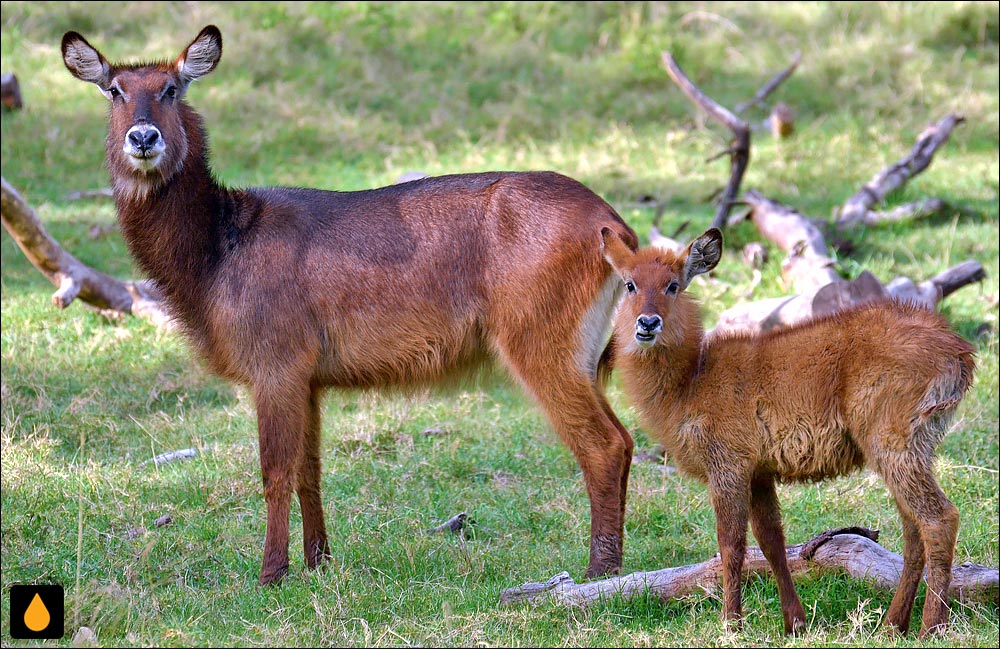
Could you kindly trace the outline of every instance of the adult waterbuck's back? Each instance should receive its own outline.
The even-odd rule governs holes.
[[[297,492],[302,511],[306,563],[312,567],[330,554],[320,497],[320,396],[326,387],[373,387],[432,384],[493,358],[505,366],[537,402],[580,463],[591,503],[590,576],[618,570],[621,562],[624,503],[633,442],[598,388],[596,376],[620,284],[603,258],[601,228],[612,229],[634,248],[637,237],[608,204],[575,180],[553,173],[487,173],[436,177],[369,191],[341,192],[273,187],[236,190],[221,186],[212,176],[202,118],[182,99],[190,83],[215,69],[223,51],[221,33],[208,25],[174,61],[136,65],[111,64],[79,34],[69,31],[62,39],[63,62],[77,78],[97,85],[111,103],[106,152],[122,234],[138,263],[158,285],[198,351],[216,373],[251,388],[256,405],[267,520],[261,584],[276,582],[287,572],[291,493]]]

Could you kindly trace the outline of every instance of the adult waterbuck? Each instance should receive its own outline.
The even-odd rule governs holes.
[[[312,567],[330,554],[320,495],[320,398],[325,388],[369,388],[430,385],[491,360],[499,361],[540,405],[581,466],[591,504],[590,576],[617,571],[621,563],[624,506],[633,442],[600,391],[596,378],[620,284],[603,258],[601,231],[610,227],[634,248],[637,236],[605,201],[576,181],[554,173],[483,173],[429,178],[368,191],[340,192],[280,187],[229,189],[213,179],[202,118],[183,100],[190,83],[214,70],[222,55],[222,36],[215,26],[207,26],[175,60],[144,64],[113,65],[78,33],[68,32],[62,39],[63,60],[74,77],[96,84],[111,104],[106,152],[122,234],[139,265],[159,286],[196,349],[214,372],[251,389],[256,408],[267,523],[260,584],[274,583],[287,573],[291,493],[297,492],[302,512],[306,564]]]

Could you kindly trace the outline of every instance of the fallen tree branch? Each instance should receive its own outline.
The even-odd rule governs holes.
[[[864,221],[868,213],[874,205],[881,203],[886,195],[904,185],[908,180],[922,171],[930,164],[937,149],[946,142],[955,126],[963,122],[965,118],[957,114],[950,114],[930,125],[921,133],[909,155],[883,170],[845,203],[836,219],[837,228],[846,229]]]
[[[64,250],[45,229],[36,213],[4,178],[0,178],[2,189],[0,193],[0,215],[3,225],[30,261],[57,289],[52,298],[52,303],[63,309],[77,298],[102,311],[118,315],[129,313],[149,319],[158,324],[164,324],[170,321],[156,294],[148,283],[123,282],[91,268]]]
[[[468,518],[467,512],[461,512],[439,525],[429,529],[425,530],[425,534],[444,533],[448,533],[457,534],[465,529],[467,525],[475,524],[473,520]]]
[[[901,205],[888,211],[874,211],[870,210],[861,218],[861,223],[867,226],[874,226],[884,223],[916,220],[942,213],[948,206],[943,200],[935,198],[926,199]]]
[[[638,572],[625,576],[578,584],[564,571],[544,582],[534,582],[501,591],[500,604],[551,601],[564,605],[583,607],[613,597],[631,599],[651,593],[663,599],[672,599],[713,590],[720,586],[722,571],[721,558],[717,555],[711,559],[698,564],[647,572]],[[842,571],[855,578],[872,580],[878,588],[892,588],[897,587],[903,564],[903,557],[884,548],[873,539],[878,535],[862,528],[848,528],[822,534],[811,542],[786,547],[789,568],[793,574],[801,574],[815,569]],[[950,594],[957,599],[982,598],[998,601],[998,569],[975,564],[954,565]],[[744,564],[744,574],[770,572],[769,565],[759,547],[748,547]]]
[[[704,110],[715,120],[729,129],[735,137],[727,150],[731,163],[731,175],[717,207],[716,213],[712,223],[712,227],[724,229],[730,211],[735,204],[742,179],[749,162],[750,154],[750,128],[747,123],[709,97],[694,84],[686,75],[669,52],[662,52],[662,61],[669,75],[682,91],[691,101]]]

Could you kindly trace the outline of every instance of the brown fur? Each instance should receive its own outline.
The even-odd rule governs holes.
[[[608,204],[578,182],[554,173],[484,173],[430,178],[374,190],[345,193],[295,188],[227,189],[212,179],[202,119],[182,98],[190,82],[214,69],[222,52],[221,33],[210,25],[173,62],[113,66],[77,33],[65,34],[62,47],[65,64],[76,77],[97,84],[111,100],[107,153],[123,235],[138,263],[158,284],[200,354],[218,374],[251,388],[257,409],[261,466],[268,515],[261,584],[276,582],[288,571],[290,493],[297,491],[302,510],[306,561],[311,567],[330,554],[320,496],[319,401],[325,388],[416,386],[440,383],[490,359],[498,359],[538,402],[581,466],[591,503],[591,550],[588,577],[619,570],[621,560],[625,495],[633,442],[606,402],[595,378],[608,331],[618,284],[602,255],[601,228],[611,228],[635,248],[637,237]],[[150,149],[129,143],[149,137]],[[153,153],[158,144],[166,144],[158,159]]]
[[[882,476],[894,497],[903,522],[905,568],[886,620],[905,634],[926,556],[928,591],[920,634],[943,628],[947,620],[947,601],[958,522],[958,511],[944,496],[933,475],[934,450],[946,431],[949,419],[974,378],[973,346],[951,331],[941,315],[916,307],[893,302],[870,304],[767,335],[731,335],[705,339],[698,306],[684,291],[693,276],[713,268],[721,255],[721,232],[712,229],[678,255],[646,248],[634,254],[612,232],[605,235],[606,258],[635,290],[626,295],[615,318],[613,341],[616,367],[644,425],[663,442],[680,469],[708,484],[717,519],[717,532],[724,570],[724,619],[735,622],[741,618],[740,582],[748,521],[776,576],[787,634],[805,627],[805,616],[787,568],[775,481],[810,481],[845,474],[866,466]],[[662,318],[662,332],[644,349],[639,340],[651,316]],[[676,282],[674,295],[663,290]]]

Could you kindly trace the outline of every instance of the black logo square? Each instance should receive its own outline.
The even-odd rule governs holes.
[[[13,639],[60,639],[64,634],[64,588],[60,585],[12,585],[10,591],[10,634]]]

